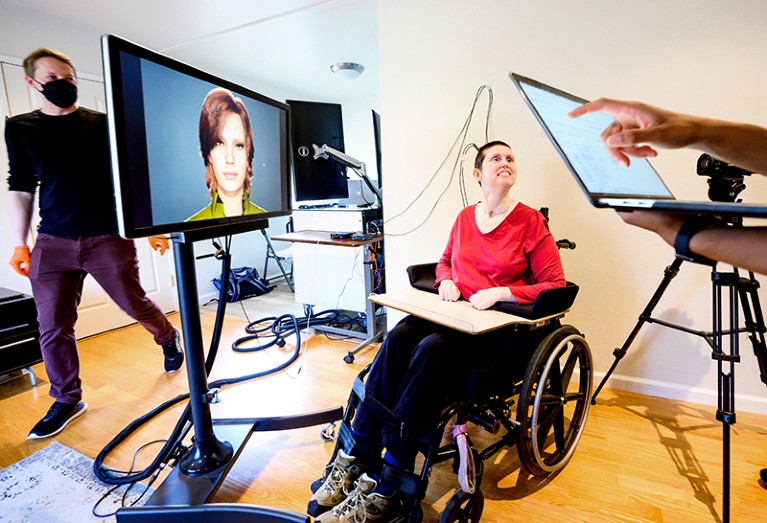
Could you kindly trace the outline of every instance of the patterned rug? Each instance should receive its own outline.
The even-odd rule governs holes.
[[[92,471],[93,460],[57,442],[53,443],[25,459],[0,471],[0,523],[35,523],[44,522],[59,523],[116,522],[115,516],[97,517],[92,512],[96,503],[112,488],[95,478]],[[127,487],[122,486],[106,497],[95,509],[99,515],[113,514],[123,503],[123,494]],[[144,490],[144,485],[136,485],[128,494],[126,505],[131,504]],[[142,505],[152,493],[151,488],[136,505]]]

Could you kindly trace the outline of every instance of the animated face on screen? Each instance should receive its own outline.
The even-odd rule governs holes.
[[[252,171],[252,164],[254,149],[251,125],[246,108],[240,99],[235,97],[227,89],[217,88],[209,92],[202,105],[199,124],[200,151],[206,168],[205,181],[208,188],[211,203],[187,221],[263,213],[265,210],[250,202]]]

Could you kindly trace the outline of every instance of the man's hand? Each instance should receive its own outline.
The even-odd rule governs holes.
[[[441,281],[438,289],[439,293],[440,299],[444,301],[454,302],[460,299],[461,295],[459,290],[455,284],[452,280],[447,279]]]
[[[690,146],[694,140],[696,124],[700,119],[689,115],[684,115],[639,102],[631,102],[601,98],[573,109],[568,115],[573,119],[589,113],[604,112],[614,117],[615,121],[604,130],[600,136],[610,155],[618,162],[625,166],[629,166],[631,157],[642,158],[658,156],[655,147],[670,148],[678,148]]]
[[[148,239],[151,247],[161,255],[163,255],[169,248],[169,243],[167,237],[157,236],[149,236]]]
[[[645,210],[636,210],[627,212],[618,210],[618,214],[623,221],[627,223],[656,233],[662,237],[669,245],[674,246],[676,236],[682,226],[687,219],[683,216],[671,213]]]
[[[18,246],[14,248],[12,256],[9,263],[12,268],[21,276],[28,277],[30,262],[30,250],[28,246],[24,245],[22,246]]]
[[[512,296],[510,289],[506,287],[493,287],[495,288],[484,289],[480,290],[469,298],[469,301],[474,308],[481,310],[489,309],[499,301],[508,301]]]

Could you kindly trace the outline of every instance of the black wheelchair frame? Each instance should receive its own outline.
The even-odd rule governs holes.
[[[371,365],[366,366],[356,378],[340,426],[333,424],[324,429],[322,436],[326,441],[337,440],[327,471],[334,461],[339,448],[352,452],[355,445],[351,424],[357,409],[363,402],[387,422],[397,426],[401,435],[418,443],[422,456],[418,472],[408,473],[383,466],[382,479],[397,487],[404,499],[403,512],[391,521],[417,523],[423,519],[421,503],[425,496],[431,470],[434,465],[453,460],[453,471],[458,472],[463,458],[473,460],[473,477],[469,479],[474,488],[467,491],[459,487],[449,500],[440,518],[440,523],[479,521],[484,505],[481,483],[485,462],[505,447],[516,446],[522,467],[533,476],[542,477],[554,475],[565,466],[572,456],[582,433],[589,411],[592,383],[592,362],[590,350],[583,334],[574,327],[560,321],[574,301],[578,286],[568,282],[567,286],[543,291],[533,304],[523,306],[499,302],[496,309],[529,319],[530,323],[515,324],[515,331],[538,342],[523,377],[510,377],[491,392],[470,391],[464,396],[470,398],[453,403],[443,413],[436,427],[430,430],[409,426],[366,393],[364,381]],[[445,431],[452,420],[456,426],[471,423],[499,436],[484,449],[476,449],[466,433],[469,455],[461,456],[461,445],[455,440],[443,445]],[[408,267],[408,276],[413,287],[434,293],[435,263]],[[470,382],[478,384],[488,383],[487,370],[498,366],[489,361]],[[510,416],[516,402],[516,418]],[[313,490],[321,484],[319,479],[313,486]]]

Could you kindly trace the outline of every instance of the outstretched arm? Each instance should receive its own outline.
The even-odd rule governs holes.
[[[756,272],[767,275],[767,227],[752,227],[736,228],[721,226],[713,226],[702,230],[693,235],[689,244],[689,250],[696,254],[750,271]],[[625,222],[654,232],[661,236],[669,245],[674,246],[676,236],[682,225],[690,218],[685,216],[651,211],[618,212],[618,214]]]
[[[590,113],[602,111],[613,116],[616,120],[602,132],[601,137],[612,157],[621,164],[628,165],[631,157],[653,157],[657,155],[657,148],[679,148],[690,147],[707,153],[718,159],[756,173],[767,174],[767,129],[755,125],[729,122],[678,113],[641,103],[601,98],[572,110],[568,116],[575,118]]]

